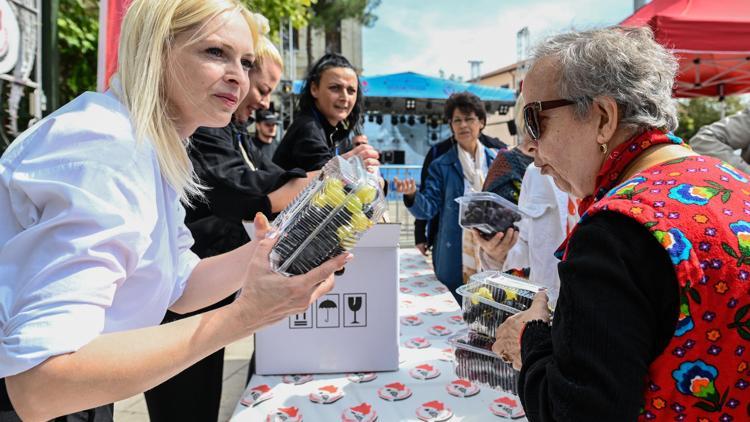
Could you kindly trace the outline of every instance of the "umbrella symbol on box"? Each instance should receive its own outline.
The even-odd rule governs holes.
[[[337,308],[337,304],[333,301],[329,299],[327,299],[320,303],[319,306],[320,309],[325,309],[326,313],[325,322],[329,322],[329,313],[331,309],[335,309]]]

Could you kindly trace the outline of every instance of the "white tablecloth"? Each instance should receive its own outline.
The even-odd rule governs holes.
[[[443,405],[452,411],[451,421],[505,420],[489,411],[495,400],[518,400],[514,396],[483,386],[478,394],[468,397],[459,397],[449,394],[446,387],[459,378],[455,375],[453,352],[448,341],[452,334],[465,329],[460,308],[445,286],[436,279],[429,262],[414,249],[402,249],[400,253],[400,281],[399,308],[401,327],[400,367],[398,371],[377,373],[373,381],[359,383],[353,382],[344,374],[313,375],[311,380],[297,385],[284,382],[283,377],[253,375],[242,397],[249,397],[253,388],[266,385],[270,391],[271,398],[250,406],[238,401],[231,421],[262,421],[280,409],[296,408],[286,412],[298,415],[299,419],[287,420],[324,421],[338,421],[349,408],[354,407],[360,410],[370,408],[378,417],[378,421],[418,421],[416,410],[425,404],[432,407]],[[411,390],[413,395],[403,400],[392,402],[379,397],[378,390],[388,384],[400,382]],[[345,395],[330,405],[311,402],[310,394],[325,386],[336,386]],[[440,376],[427,380],[420,380],[410,376],[410,371],[417,366],[426,364],[438,369]],[[404,345],[414,338],[423,338],[430,342],[430,346],[425,348],[409,348]],[[418,316],[422,323],[414,326],[405,324],[406,316]],[[435,331],[448,333],[438,336]]]

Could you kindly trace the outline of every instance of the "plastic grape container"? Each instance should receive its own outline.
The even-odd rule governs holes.
[[[468,283],[459,287],[456,292],[463,297],[463,317],[470,330],[480,334],[494,338],[496,329],[506,319],[514,314],[529,308],[539,287],[517,277],[495,271],[476,273],[470,279]]]
[[[455,359],[454,368],[457,376],[487,386],[494,389],[518,394],[518,382],[519,372],[513,369],[512,365],[502,361],[491,349],[495,339],[471,332],[452,337],[449,341],[455,350]]]
[[[459,225],[465,229],[475,229],[479,230],[485,239],[489,239],[499,232],[504,232],[511,227],[522,218],[522,213],[516,205],[496,194],[491,192],[476,192],[454,199],[460,204],[459,215]]]
[[[288,275],[296,275],[306,273],[330,259],[354,247],[360,237],[381,218],[387,206],[384,195],[377,177],[367,172],[362,160],[357,156],[347,160],[337,155],[324,166],[318,178],[311,182],[274,221],[270,236],[278,239],[270,255],[272,270]]]

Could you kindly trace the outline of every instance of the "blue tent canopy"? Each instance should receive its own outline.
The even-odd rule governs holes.
[[[445,101],[452,93],[467,91],[476,95],[485,102],[499,103],[505,105],[512,105],[515,100],[515,94],[513,90],[504,88],[498,88],[481,85],[458,82],[423,75],[411,72],[393,74],[368,77],[360,76],[363,92],[366,99],[385,98],[401,98],[408,99]],[[295,81],[293,87],[294,94],[300,94],[304,81]]]

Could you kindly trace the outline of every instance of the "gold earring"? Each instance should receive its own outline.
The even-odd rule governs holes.
[[[607,154],[608,150],[608,145],[606,144],[600,144],[599,147],[602,153],[603,154]]]

